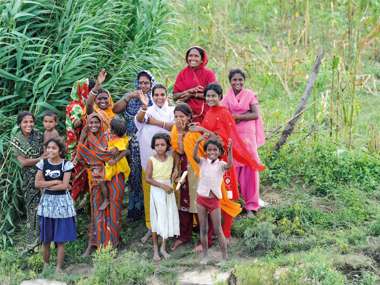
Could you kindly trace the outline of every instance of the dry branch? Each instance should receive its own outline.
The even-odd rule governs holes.
[[[275,151],[278,151],[286,142],[288,137],[290,136],[294,129],[295,125],[306,107],[307,102],[310,95],[319,71],[320,64],[324,55],[323,49],[321,49],[316,59],[309,77],[304,93],[292,119],[288,123],[275,147]]]

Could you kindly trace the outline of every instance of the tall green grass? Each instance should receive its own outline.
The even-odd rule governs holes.
[[[76,80],[85,77],[94,77],[102,66],[109,72],[109,79],[105,86],[118,96],[129,87],[137,71],[143,68],[156,68],[164,66],[168,45],[168,22],[169,10],[165,1],[87,0],[52,1],[48,0],[10,0],[0,2],[0,129],[0,195],[2,199],[0,206],[0,244],[4,245],[11,242],[10,235],[14,228],[16,213],[21,213],[19,199],[20,171],[11,155],[8,142],[15,123],[15,117],[20,110],[29,110],[37,115],[46,109],[55,110],[62,119],[68,101],[71,87]]]

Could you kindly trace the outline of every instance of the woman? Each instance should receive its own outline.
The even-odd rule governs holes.
[[[37,170],[35,166],[38,161],[45,158],[43,154],[43,136],[39,131],[34,128],[35,122],[35,118],[32,113],[24,111],[18,114],[17,119],[17,124],[19,129],[11,141],[14,154],[21,166],[23,174],[22,189],[24,192],[24,201],[26,209],[26,215],[27,219],[26,223],[27,233],[27,240],[29,244],[28,248],[32,248],[38,244],[38,228],[36,212],[40,197],[40,191],[35,188],[35,177]]]
[[[90,114],[94,112],[98,113],[102,118],[106,129],[109,129],[111,120],[114,118],[115,114],[113,111],[113,102],[110,92],[102,88],[102,84],[105,80],[107,73],[103,68],[99,74],[97,79],[95,85],[90,92],[86,104],[87,114]]]
[[[220,85],[216,84],[210,84],[205,89],[204,94],[206,101],[210,108],[205,117],[202,123],[202,126],[192,126],[190,130],[217,136],[222,140],[225,150],[227,145],[227,140],[232,139],[233,143],[233,158],[239,162],[250,167],[252,169],[260,171],[264,170],[265,168],[262,164],[253,157],[251,157],[244,143],[237,132],[235,123],[229,111],[224,107],[219,104],[223,96],[223,91]],[[226,172],[224,179],[227,190],[227,197],[230,199],[222,199],[221,203],[223,218],[223,230],[226,238],[229,239],[231,236],[231,229],[233,218],[239,213],[234,210],[233,200],[238,200],[239,196],[235,169],[233,168]]]
[[[188,104],[192,110],[193,114],[193,122],[202,122],[203,119],[208,109],[208,107],[204,99],[203,93],[204,89],[207,85],[216,81],[215,73],[211,70],[206,68],[208,61],[207,55],[204,49],[197,46],[192,46],[186,53],[186,60],[187,66],[177,75],[173,90],[173,97],[175,101],[179,100]]]
[[[125,185],[124,174],[120,173],[114,175],[110,181],[104,181],[104,167],[106,162],[113,158],[113,151],[106,151],[110,135],[99,113],[93,113],[88,116],[87,125],[82,132],[78,148],[78,154],[77,159],[84,161],[87,167],[90,184],[91,216],[91,220],[89,228],[89,244],[83,256],[89,255],[94,247],[106,246],[110,243],[116,248],[119,244],[121,240],[120,234],[121,226],[122,203]],[[104,183],[108,190],[108,195],[109,203],[104,210],[100,210],[99,208],[103,201],[102,190],[100,186],[100,182]]]
[[[129,189],[128,202],[128,217],[132,219],[137,219],[142,216],[144,207],[143,202],[143,186],[148,189],[149,185],[147,183],[143,183],[142,174],[139,145],[136,135],[137,131],[134,118],[142,106],[141,97],[148,101],[148,106],[152,105],[151,91],[155,84],[155,80],[153,76],[149,71],[143,70],[138,73],[135,83],[136,90],[126,94],[113,106],[113,112],[118,113],[125,113],[127,124],[127,134],[130,138],[129,145],[130,156],[129,157],[129,165],[132,170],[128,180]]]
[[[195,133],[189,132],[189,127],[192,120],[192,110],[185,102],[177,105],[174,109],[175,124],[172,129],[171,134],[171,142],[176,164],[175,167],[175,176],[180,177],[184,171],[188,171],[188,174],[185,180],[181,185],[180,192],[180,196],[178,208],[179,209],[180,229],[180,235],[173,245],[172,250],[174,250],[179,246],[188,242],[191,241],[194,217],[197,220],[196,195],[198,180],[194,172],[194,168],[189,164],[189,160],[192,155],[193,148],[187,147],[191,144],[195,144],[196,140],[200,137],[200,133]],[[185,152],[187,148],[189,151]]]
[[[87,79],[80,79],[73,85],[70,97],[72,100],[66,108],[66,118],[65,122],[66,126],[66,141],[67,159],[72,160],[76,155],[76,150],[79,138],[83,127],[86,123],[86,101],[91,90],[95,86],[95,81]],[[73,168],[71,194],[74,200],[76,200],[81,192],[87,192],[88,184],[87,174],[82,164],[78,164]]]
[[[255,160],[260,161],[257,149],[265,143],[265,138],[262,120],[259,113],[258,101],[253,91],[244,88],[245,74],[241,69],[234,69],[229,72],[229,79],[231,86],[221,103],[224,106],[230,111],[236,123],[237,132],[244,142],[250,154]],[[240,192],[245,202],[245,208],[249,217],[253,216],[252,211],[258,211],[260,207],[259,198],[259,172],[245,165],[235,162],[235,167],[240,188]]]
[[[138,130],[136,136],[139,143],[141,166],[145,177],[147,164],[149,159],[154,153],[153,149],[151,147],[151,142],[154,135],[158,133],[169,133],[174,123],[174,115],[173,111],[174,107],[169,106],[167,98],[167,91],[166,87],[160,84],[158,84],[153,87],[152,92],[153,105],[148,108],[149,101],[142,95],[141,101],[143,104],[135,117],[135,124]],[[146,227],[150,230],[151,229],[150,220],[150,187],[144,187],[144,206]],[[147,237],[151,234],[149,233],[141,241],[145,242]]]

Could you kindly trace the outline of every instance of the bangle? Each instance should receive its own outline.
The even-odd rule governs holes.
[[[90,94],[95,95],[93,96],[97,96],[99,94],[92,89],[90,92]]]
[[[163,123],[163,127],[161,128],[165,129],[165,124],[166,126],[165,120]]]
[[[147,109],[145,109],[141,108],[140,111],[141,112],[146,113],[147,111]]]

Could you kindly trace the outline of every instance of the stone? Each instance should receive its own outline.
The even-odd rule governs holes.
[[[41,279],[37,279],[33,280],[28,280],[24,281],[19,285],[67,285],[66,283],[53,280]]]

